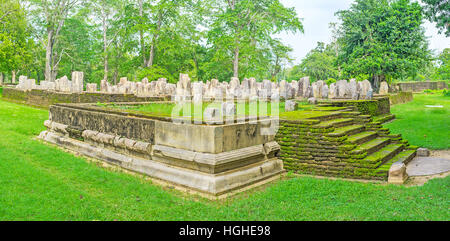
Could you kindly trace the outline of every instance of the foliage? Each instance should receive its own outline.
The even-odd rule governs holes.
[[[155,65],[151,68],[142,68],[137,71],[136,75],[139,80],[146,78],[150,81],[155,81],[161,78],[166,78],[170,83],[174,83],[178,82],[176,77],[171,75],[167,70],[157,65]]]
[[[430,21],[435,22],[440,31],[440,33],[444,31],[445,31],[446,36],[449,37],[450,35],[450,5],[448,1],[449,0],[422,0],[422,1],[425,5],[424,7],[425,13],[427,17]]]
[[[30,37],[27,20],[26,22],[24,9],[20,6],[19,1],[13,0],[2,0],[0,3],[0,72],[6,72],[22,70],[29,66],[31,62],[31,50],[34,46],[34,43]]]
[[[407,76],[415,76],[419,69],[430,60],[430,55],[422,24],[423,20],[422,9],[418,3],[407,0],[396,0],[392,1],[384,0],[356,0],[348,10],[341,11],[336,13],[342,22],[342,31],[341,42],[345,44],[342,47],[342,52],[338,59],[347,75],[352,76],[363,74],[369,75],[372,82],[377,89],[380,82],[394,78],[403,78]]]
[[[248,0],[218,1],[210,0],[211,22],[207,37],[209,46],[213,47],[212,58],[222,65],[225,65],[232,69],[232,76],[242,78],[246,77],[250,74],[254,76],[261,72],[273,63],[276,70],[279,58],[288,59],[286,54],[290,49],[283,46],[280,42],[273,38],[273,35],[284,31],[294,32],[303,31],[303,26],[294,9],[284,7],[279,0],[268,0],[256,1]]]
[[[443,50],[443,52],[439,55],[438,60],[438,66],[436,70],[436,75],[442,80],[450,80],[450,48],[447,48]]]
[[[335,79],[339,78],[339,72],[336,66],[336,56],[333,50],[331,45],[325,46],[324,43],[319,42],[316,48],[309,52],[306,57],[302,61],[300,65],[301,72],[305,74],[310,77],[312,81],[322,80],[331,79],[329,78]]]

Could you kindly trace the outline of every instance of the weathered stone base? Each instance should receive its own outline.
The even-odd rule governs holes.
[[[236,191],[245,189],[250,186],[255,187],[266,183],[266,180],[271,179],[283,173],[283,163],[275,157],[268,159],[261,158],[260,161],[219,173],[209,173],[180,167],[175,165],[170,165],[171,161],[168,159],[164,162],[152,160],[118,152],[97,144],[87,142],[73,139],[64,134],[51,131],[44,131],[40,134],[39,138],[50,143],[63,147],[89,157],[101,160],[135,172],[141,173],[157,179],[210,195],[217,196]],[[52,124],[53,129],[58,129],[58,124]],[[238,153],[240,150],[233,151]],[[64,126],[59,129],[63,130]]]

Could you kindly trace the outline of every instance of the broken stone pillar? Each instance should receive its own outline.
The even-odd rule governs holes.
[[[96,92],[97,90],[97,84],[95,83],[88,83],[86,86],[86,91],[89,92]]]
[[[350,98],[347,88],[347,84],[348,84],[346,80],[340,80],[336,82],[337,89],[337,93],[336,97],[339,98]]]
[[[348,82],[348,87],[347,89],[352,100],[357,100],[359,99],[358,84],[355,79],[351,79],[349,83]]]
[[[72,72],[72,92],[76,93],[80,93],[84,91],[83,90],[84,86],[83,87],[84,82],[83,77],[84,79],[84,73],[82,72],[74,71],[76,72]]]
[[[203,83],[201,82],[196,82],[192,84],[192,88],[193,102],[199,104],[197,103],[202,103],[203,99]]]
[[[308,86],[305,93],[304,98],[308,98],[307,99],[314,97],[313,92],[313,88],[312,86]]]
[[[322,97],[323,99],[327,99],[329,94],[329,88],[327,84],[324,84],[322,91]]]
[[[177,96],[191,96],[192,92],[191,87],[191,79],[190,79],[188,74],[184,74],[180,73],[180,78],[177,84],[177,88],[176,93]]]
[[[361,94],[360,99],[368,99],[368,100],[372,99],[373,91],[371,84],[368,80],[364,80],[363,82],[362,80],[361,90]]]
[[[383,81],[385,82],[381,82],[379,92],[380,95],[387,95],[389,91],[389,87],[387,83],[388,82]]]
[[[16,87],[16,88],[26,90],[26,83],[27,77],[22,75],[20,76],[19,77],[19,82],[17,86]]]
[[[301,78],[298,85],[299,85],[298,92],[297,96],[305,98],[309,98],[307,97],[306,96],[306,92],[308,88],[309,86],[310,88],[310,81],[309,77],[305,77]]]
[[[58,84],[59,88],[58,90],[62,92],[70,92],[71,90],[71,86],[68,78],[66,77],[68,76],[63,76],[63,77],[59,79]]]
[[[108,93],[109,82],[108,84],[107,80],[101,80],[100,87],[100,91],[106,93]]]
[[[223,102],[222,105],[222,114],[225,116],[234,116],[236,113],[236,105],[232,102]]]
[[[287,112],[296,111],[298,107],[298,103],[294,101],[290,100],[287,100],[285,103],[285,111]]]
[[[336,84],[335,83],[331,83],[333,84],[330,84],[328,98],[331,99],[332,99],[336,98],[337,90]]]
[[[128,82],[127,77],[121,77],[119,81],[118,86],[123,86],[127,84]]]
[[[223,121],[221,114],[219,109],[217,108],[215,108],[209,107],[205,109],[204,114],[204,119],[206,123],[209,123],[214,124],[214,123]]]

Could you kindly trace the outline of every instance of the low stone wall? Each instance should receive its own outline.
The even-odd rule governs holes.
[[[389,94],[389,100],[391,105],[401,104],[410,102],[414,100],[413,93],[411,92],[398,92],[400,93]]]
[[[27,91],[21,90],[15,88],[3,87],[3,98],[14,101],[30,105],[48,108],[51,104],[62,103],[98,103],[127,102],[139,102],[162,101],[167,101],[171,99],[168,97],[140,97],[130,94],[118,94],[96,93],[82,92],[84,93],[66,93],[35,89]]]
[[[57,104],[51,106],[49,110],[49,120],[44,123],[48,130],[40,133],[40,138],[46,141],[72,150],[87,156],[105,161],[133,171],[211,195],[218,196],[232,191],[261,183],[277,176],[283,172],[283,162],[277,158],[280,148],[273,135],[263,135],[261,129],[270,125],[273,120],[267,118],[248,122],[217,125],[174,123],[163,118],[156,118],[118,110],[114,111],[91,104]]]
[[[444,81],[428,81],[426,82],[403,82],[392,84],[395,86],[397,86],[399,91],[406,92],[422,92],[427,89],[434,90],[448,89],[448,83]]]

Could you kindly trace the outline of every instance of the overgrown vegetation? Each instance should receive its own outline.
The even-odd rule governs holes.
[[[328,44],[319,42],[316,48],[310,51],[301,63],[288,71],[288,79],[293,80],[306,76],[310,76],[312,80],[326,80],[355,78],[359,80],[369,79],[376,88],[382,80],[390,82],[395,80],[408,81],[449,80],[449,48],[445,49],[440,53],[433,54],[429,49],[422,24],[425,18],[437,12],[438,26],[447,28],[442,24],[449,21],[445,1],[435,0],[426,0],[429,5],[425,5],[425,12],[419,3],[408,0],[356,0],[349,9],[337,12],[340,22],[329,24],[333,35],[332,41]]]
[[[449,198],[450,178],[432,180],[422,187],[411,187],[352,182],[289,176],[289,179],[277,182],[261,190],[251,191],[223,201],[210,201],[185,195],[173,190],[155,185],[141,177],[108,170],[84,159],[65,152],[55,147],[46,145],[34,139],[44,128],[42,122],[48,118],[47,111],[5,102],[0,100],[0,194],[0,220],[7,220],[450,220],[450,213],[446,204]]]

